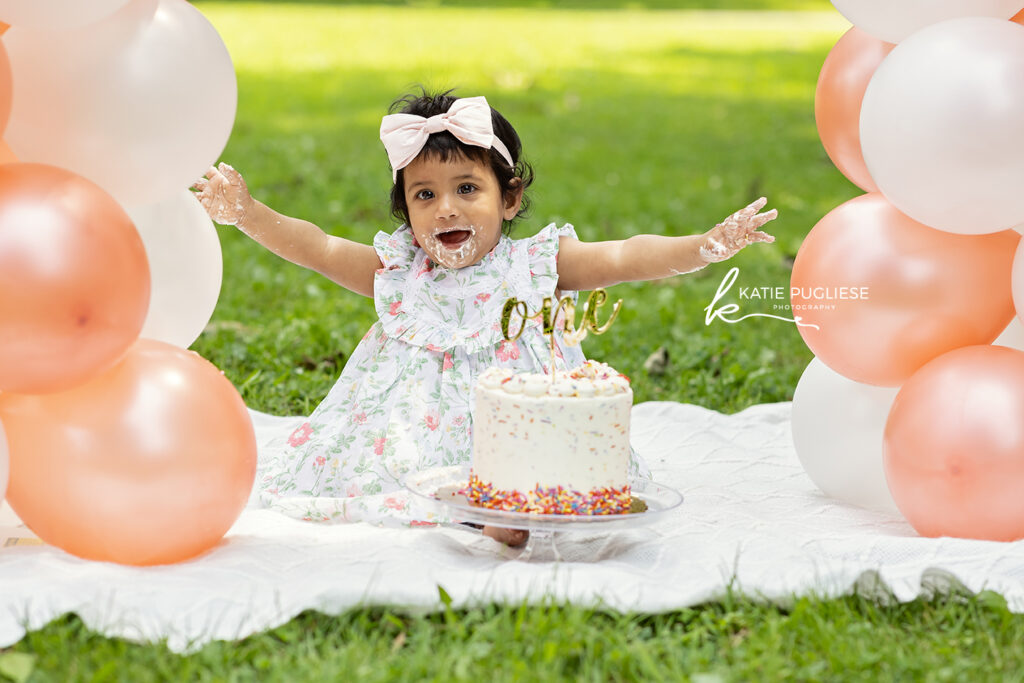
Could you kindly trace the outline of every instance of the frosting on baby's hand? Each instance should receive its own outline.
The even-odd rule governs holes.
[[[707,263],[719,262],[730,258],[747,245],[757,242],[774,242],[774,236],[758,231],[758,228],[777,217],[777,213],[775,209],[762,213],[757,213],[766,205],[767,199],[762,197],[741,210],[734,213],[708,232],[705,244],[700,247],[700,256]]]
[[[214,222],[226,225],[235,225],[240,227],[245,218],[247,209],[254,203],[241,174],[229,165],[222,162],[216,168],[211,166],[204,177],[192,185],[191,189],[197,190],[196,197]]]

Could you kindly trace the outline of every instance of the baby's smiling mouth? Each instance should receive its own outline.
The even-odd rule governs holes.
[[[450,248],[458,247],[471,237],[471,231],[464,229],[453,229],[442,232],[435,233],[435,238],[444,246]]]

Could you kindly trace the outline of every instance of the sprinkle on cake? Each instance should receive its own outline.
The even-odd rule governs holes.
[[[574,370],[557,372],[554,378],[546,374],[516,374],[505,368],[491,368],[481,374],[474,392],[474,450],[471,477],[465,493],[472,504],[494,509],[549,514],[620,514],[629,511],[631,497],[627,479],[629,456],[629,422],[633,396],[627,378],[602,362],[588,361]]]

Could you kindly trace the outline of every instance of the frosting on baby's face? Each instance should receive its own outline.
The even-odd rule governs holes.
[[[506,202],[493,172],[488,165],[458,156],[445,161],[423,154],[404,169],[405,194],[411,228],[418,243],[434,263],[451,268],[463,268],[477,263],[498,244],[501,234],[502,221],[514,217],[519,208],[519,200]]]

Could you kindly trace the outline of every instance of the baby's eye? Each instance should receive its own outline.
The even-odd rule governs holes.
[[[427,200],[433,198],[433,193],[429,190],[421,190],[414,196],[418,199],[423,200]]]
[[[468,194],[476,190],[476,188],[473,184],[465,183],[459,186],[458,191],[461,194]]]

